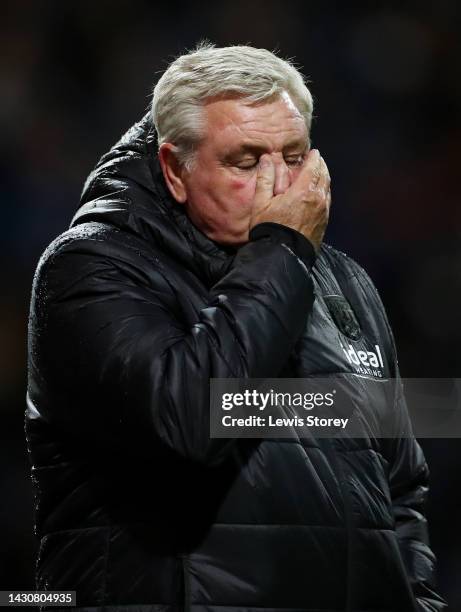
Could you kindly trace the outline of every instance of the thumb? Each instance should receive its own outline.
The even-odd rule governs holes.
[[[256,180],[256,185],[254,202],[256,206],[265,204],[268,200],[272,198],[274,193],[275,171],[274,165],[271,156],[267,154],[265,154],[260,157],[257,177]]]

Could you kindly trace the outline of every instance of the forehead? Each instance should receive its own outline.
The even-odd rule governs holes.
[[[306,144],[308,135],[304,119],[286,92],[279,97],[270,101],[250,106],[244,99],[222,99],[208,102],[204,107],[205,119],[205,139],[204,144],[219,150],[227,150],[244,146],[252,146],[260,148],[269,152],[281,150],[291,143]]]

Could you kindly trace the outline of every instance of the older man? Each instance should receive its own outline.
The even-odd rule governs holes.
[[[36,528],[40,541],[37,569],[37,589],[76,590],[80,609],[155,612],[176,610],[383,611],[428,612],[446,608],[433,586],[434,557],[428,545],[424,512],[428,470],[421,450],[412,435],[401,390],[383,405],[383,398],[365,395],[362,377],[384,381],[398,376],[395,348],[383,307],[369,278],[353,260],[322,243],[330,206],[330,178],[321,154],[308,143],[313,100],[296,68],[266,50],[244,47],[215,48],[208,45],[175,59],[154,89],[152,113],[137,124],[101,159],[85,186],[81,205],[69,229],[49,246],[39,263],[34,281],[29,336],[29,387],[26,426],[37,496]],[[385,412],[398,438],[315,438],[247,440],[210,438],[209,378],[338,376],[347,381],[361,414]],[[364,372],[354,355],[375,355],[376,366]]]

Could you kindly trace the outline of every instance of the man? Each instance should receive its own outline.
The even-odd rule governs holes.
[[[242,46],[221,48],[205,45],[173,61],[154,89],[152,112],[136,125],[102,158],[87,182],[71,228],[52,243],[41,257],[34,280],[29,333],[29,387],[26,426],[37,496],[36,529],[40,544],[37,567],[37,589],[76,590],[80,609],[154,612],[179,610],[430,611],[446,609],[433,587],[434,557],[428,545],[424,507],[429,472],[420,448],[411,434],[401,388],[385,405],[381,397],[366,397],[353,355],[380,355],[376,370],[369,370],[368,379],[399,377],[392,335],[380,299],[365,272],[349,258],[322,243],[330,207],[330,177],[319,151],[309,149],[312,98],[296,68],[265,50]],[[301,377],[341,375],[357,398],[357,410],[374,418],[384,408],[396,438],[323,439],[317,438],[246,440],[210,438],[209,387],[211,378]]]

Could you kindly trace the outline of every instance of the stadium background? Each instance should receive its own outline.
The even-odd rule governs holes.
[[[46,245],[67,227],[76,208],[83,182],[95,162],[146,109],[152,87],[168,60],[205,37],[219,45],[245,43],[279,50],[284,57],[294,57],[308,76],[316,104],[312,142],[324,155],[333,178],[333,207],[326,240],[357,259],[372,276],[386,305],[398,345],[402,375],[409,378],[461,376],[461,208],[459,204],[460,106],[461,101],[459,11],[457,0],[401,2],[321,2],[261,0],[207,3],[122,1],[38,2],[19,0],[2,5],[0,73],[0,176],[2,211],[0,256],[2,292],[0,324],[0,545],[0,589],[33,589],[33,568],[36,545],[32,531],[33,501],[23,434],[26,382],[26,332],[31,283],[36,262]],[[461,609],[461,539],[459,523],[461,440],[421,440],[431,469],[432,484],[429,508],[432,547],[438,556],[439,587],[455,611]]]

